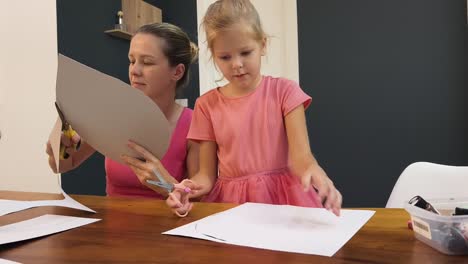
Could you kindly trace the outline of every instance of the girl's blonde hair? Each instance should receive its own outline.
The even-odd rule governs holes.
[[[249,0],[219,0],[210,5],[202,21],[201,25],[204,29],[206,33],[206,37],[208,48],[212,51],[214,39],[219,32],[225,30],[238,23],[243,22],[250,26],[256,40],[261,41],[267,37],[263,30],[258,12]]]

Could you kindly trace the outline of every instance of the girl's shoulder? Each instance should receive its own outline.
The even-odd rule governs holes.
[[[217,101],[219,100],[218,91],[217,92],[218,87],[213,89],[200,96],[196,99],[196,101],[195,105],[201,105],[205,106],[208,105],[212,105]]]
[[[282,77],[264,76],[264,85],[265,85],[279,89],[284,89],[290,87],[299,87],[299,85],[296,81],[286,78]]]
[[[302,90],[297,82],[293,80],[281,77],[276,77],[266,76],[264,77],[263,86],[264,84],[266,89],[264,89],[265,93],[267,93],[271,95],[273,95],[280,100],[286,96],[296,93],[301,92]]]

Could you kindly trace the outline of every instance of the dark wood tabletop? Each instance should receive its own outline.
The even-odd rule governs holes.
[[[54,214],[103,219],[88,225],[44,237],[0,246],[0,258],[25,263],[184,263],[254,263],[258,264],[269,263],[423,263],[468,263],[468,256],[450,256],[442,254],[416,239],[407,227],[408,214],[402,209],[369,208],[377,212],[366,225],[331,258],[319,256],[258,249],[231,245],[196,239],[164,235],[160,233],[215,213],[234,207],[232,204],[196,203],[190,215],[185,218],[178,218],[169,211],[163,201],[95,196],[71,195],[79,202],[97,211],[96,214],[67,208],[53,207],[38,207],[0,217],[0,226],[47,214]],[[60,199],[62,195],[0,191],[0,199],[21,199],[26,200],[49,199]]]

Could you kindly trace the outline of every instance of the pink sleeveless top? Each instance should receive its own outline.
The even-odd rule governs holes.
[[[161,195],[141,184],[139,180],[132,170],[127,166],[105,157],[106,183],[106,191],[108,196],[122,196],[145,197],[163,199]],[[192,117],[192,110],[185,107],[180,116],[172,135],[168,149],[161,161],[164,166],[173,177],[179,181],[183,180],[186,176],[187,136]]]

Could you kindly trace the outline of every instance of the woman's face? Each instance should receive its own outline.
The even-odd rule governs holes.
[[[146,95],[154,100],[161,97],[166,97],[167,94],[175,95],[175,89],[177,81],[176,74],[176,67],[171,67],[167,58],[164,54],[162,48],[166,44],[164,40],[151,34],[139,33],[133,37],[131,42],[128,56],[129,58],[129,77],[131,86],[142,91]]]

